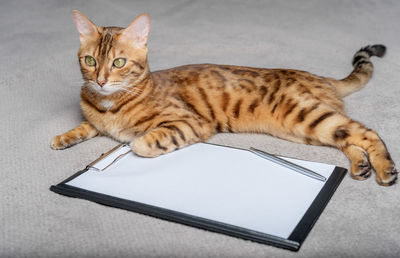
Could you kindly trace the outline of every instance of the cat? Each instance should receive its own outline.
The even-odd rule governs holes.
[[[187,65],[165,70],[150,72],[147,60],[147,42],[150,26],[150,18],[148,14],[139,15],[127,28],[97,26],[77,10],[73,10],[72,15],[80,37],[79,61],[84,83],[81,90],[80,106],[86,120],[74,129],[53,138],[50,148],[63,149],[101,134],[111,137],[118,141],[128,143],[136,154],[145,157],[155,157],[197,142],[205,141],[218,132],[244,132],[265,133],[297,143],[333,146],[343,151],[351,162],[351,174],[354,179],[363,180],[369,177],[373,168],[376,172],[376,180],[380,185],[389,186],[396,182],[398,172],[384,143],[376,132],[353,120],[345,115],[342,98],[362,88],[372,76],[373,66],[370,60],[371,56],[383,57],[387,48],[382,45],[367,46],[359,50],[353,57],[354,70],[346,78],[339,80],[319,76],[303,71],[284,69],[268,69],[226,65],[204,64]]]

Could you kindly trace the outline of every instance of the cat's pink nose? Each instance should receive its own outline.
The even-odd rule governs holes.
[[[97,80],[98,85],[102,87],[108,82],[105,80]]]

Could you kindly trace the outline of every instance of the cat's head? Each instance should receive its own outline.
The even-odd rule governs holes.
[[[127,28],[113,27],[103,27],[97,26],[82,14],[78,11],[74,10],[72,14],[73,19],[79,32],[80,40],[80,48],[78,52],[78,56],[82,74],[86,86],[103,95],[109,95],[120,90],[122,90],[140,80],[148,72],[147,57],[147,48],[146,44],[150,27],[150,18],[148,14],[143,14],[137,17]]]

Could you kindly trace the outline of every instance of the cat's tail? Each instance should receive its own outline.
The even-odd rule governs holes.
[[[373,70],[373,65],[369,58],[372,56],[384,57],[386,51],[386,47],[383,45],[370,45],[360,49],[354,56],[352,62],[354,69],[349,76],[341,80],[337,80],[335,84],[339,93],[342,97],[346,96],[354,92],[359,90],[369,81],[372,76]]]

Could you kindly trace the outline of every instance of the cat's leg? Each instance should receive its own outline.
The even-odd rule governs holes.
[[[353,145],[358,147],[365,151],[372,166],[376,172],[376,181],[381,185],[387,186],[394,184],[397,178],[397,173],[395,166],[385,145],[376,132],[365,127],[364,125],[349,118],[343,114],[325,106],[318,109],[319,112],[316,112],[302,123],[301,130],[304,136],[310,137],[324,144],[334,146],[344,151],[347,155],[355,167],[360,165],[367,164],[359,151],[356,151],[354,147],[348,147]],[[360,176],[360,169],[354,168],[355,177]]]
[[[172,151],[190,144],[206,140],[212,133],[211,128],[207,125],[199,125],[197,120],[178,120],[174,121],[165,122],[142,136],[132,141],[130,145],[132,149],[137,155],[145,157],[155,157]]]
[[[353,145],[347,145],[342,148],[342,150],[346,155],[349,159],[351,163],[351,167],[350,170],[352,178],[356,179],[357,180],[365,180],[371,175],[372,167],[368,159],[368,155],[367,154],[363,149],[357,146]]]
[[[98,130],[94,127],[89,123],[89,122],[85,121],[80,124],[80,125],[73,129],[63,134],[55,136],[52,140],[51,144],[51,148],[57,150],[64,149],[88,139],[92,138],[98,135],[99,134]]]

